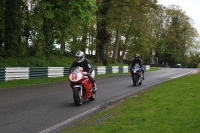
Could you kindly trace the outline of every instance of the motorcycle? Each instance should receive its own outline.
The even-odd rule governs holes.
[[[132,73],[131,71],[132,75],[131,73],[132,77],[133,83],[134,86],[139,85],[143,84],[142,83],[143,74],[139,65],[140,64],[134,64],[136,65],[132,68],[131,69]]]
[[[68,78],[70,82],[70,85],[73,91],[73,98],[76,105],[79,106],[83,104],[84,100],[90,99],[88,100],[92,101],[95,100],[96,96],[96,91],[93,91],[93,86],[90,80],[89,79],[87,72],[83,72],[83,68],[78,66],[79,67],[73,67],[71,70]]]

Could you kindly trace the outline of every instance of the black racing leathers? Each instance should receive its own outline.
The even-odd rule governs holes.
[[[85,58],[84,57],[84,61],[83,61],[80,63],[79,63],[76,61],[74,61],[71,67],[72,68],[73,67],[77,67],[78,66],[82,67],[84,72],[87,72],[91,74],[93,70],[92,66],[91,65],[89,60]]]
[[[71,66],[71,68],[79,66],[83,68],[83,71],[88,73],[90,75],[93,71],[92,65],[91,65],[89,60],[85,58],[84,57],[84,61],[83,61],[80,63],[79,63],[76,61],[73,62]],[[90,80],[94,87],[94,84],[95,80],[90,76],[88,76]]]
[[[131,68],[132,68],[136,65],[134,64],[139,64],[142,69],[142,67],[143,63],[141,59],[136,59],[132,60],[130,64]]]
[[[140,59],[135,59],[131,61],[130,66],[132,68],[136,65],[134,64],[139,64],[142,72],[144,74],[143,65],[142,67],[143,64],[142,59],[138,58]],[[131,70],[131,74],[133,77],[133,72]],[[144,75],[143,77],[144,80]]]

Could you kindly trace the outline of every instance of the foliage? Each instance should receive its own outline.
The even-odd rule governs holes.
[[[2,27],[5,27],[5,35],[4,34],[4,29],[0,28],[0,33],[4,38],[0,39],[0,51],[4,50],[5,54],[0,56],[12,57],[15,56],[15,57],[26,56],[32,54],[36,55],[47,56],[51,55],[53,51],[54,47],[53,45],[55,40],[59,40],[64,43],[68,38],[69,30],[75,22],[77,26],[87,26],[93,18],[93,13],[97,10],[96,6],[95,1],[91,0],[80,0],[76,1],[70,0],[64,1],[44,0],[40,1],[34,0],[30,0],[28,4],[27,2],[22,0],[18,1],[5,0],[5,4],[1,4],[3,10],[0,11],[1,18],[4,18],[6,23],[3,23]],[[30,46],[29,39],[32,43],[32,51],[36,52],[29,53]],[[2,46],[5,41],[5,47]],[[0,20],[3,22],[4,20]]]
[[[173,5],[167,7],[157,4],[157,1],[131,0],[122,1],[110,0],[68,0],[64,1],[44,0],[32,0],[28,1],[20,0],[2,0],[0,7],[0,57],[8,58],[9,57],[15,57],[20,58],[30,56],[33,58],[39,56],[43,58],[47,58],[53,55],[62,56],[66,56],[74,55],[77,50],[81,50],[87,52],[91,55],[95,52],[96,59],[96,63],[106,65],[112,62],[113,63],[121,62],[127,58],[132,58],[135,53],[139,53],[145,62],[149,62],[149,59],[156,56],[160,62],[174,66],[178,63],[184,64],[182,66],[194,67],[195,64],[191,65],[192,56],[189,51],[197,49],[199,42],[195,39],[199,36],[196,30],[193,26],[192,20],[180,7]],[[58,50],[57,46],[61,46]]]
[[[191,23],[190,22],[191,19],[186,15],[184,11],[183,11],[177,6],[172,5],[168,8],[161,7],[157,9],[160,12],[154,12],[158,15],[161,16],[156,19],[156,23],[160,24],[159,25],[155,27],[159,28],[159,29],[156,34],[157,38],[155,42],[156,42],[155,52],[155,56],[159,58],[160,62],[164,62],[169,64],[170,66],[174,66],[178,63],[185,65],[183,66],[187,66],[188,61],[187,60],[190,55],[189,53],[190,49],[195,47],[195,40],[198,36],[197,31],[193,28]],[[164,13],[165,14],[167,15],[165,17]],[[162,25],[162,27],[159,26]]]
[[[0,67],[60,67],[71,66],[71,62],[72,63],[74,59],[73,58],[65,57],[52,56],[48,58],[44,57],[27,57],[19,58],[21,57],[15,58],[0,58]]]
[[[191,54],[191,56],[188,64],[187,67],[192,68],[198,68],[200,57],[196,55]]]
[[[75,59],[75,57],[67,56],[58,56],[54,55],[47,58],[48,57],[27,57],[19,58],[21,57],[15,58],[4,58],[0,57],[0,67],[70,67],[73,62]],[[92,58],[88,57],[93,67],[94,66],[101,66],[101,64],[97,62],[98,63],[96,63],[94,58]],[[116,62],[115,64],[109,63],[108,66],[123,66],[127,64]]]

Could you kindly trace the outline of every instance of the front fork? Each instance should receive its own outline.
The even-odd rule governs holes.
[[[74,85],[73,88],[80,88],[80,96],[82,96],[83,92],[83,91],[82,87],[83,89],[82,85]]]
[[[142,79],[144,75],[143,74],[142,72],[138,81],[138,83],[142,82]]]

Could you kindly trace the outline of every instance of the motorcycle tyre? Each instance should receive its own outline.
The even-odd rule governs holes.
[[[133,85],[136,86],[137,84],[137,77],[135,75],[133,78]]]
[[[79,96],[80,90],[78,87],[75,87],[73,90],[73,97],[74,101],[77,106],[81,106],[83,103],[83,95],[81,96]]]

